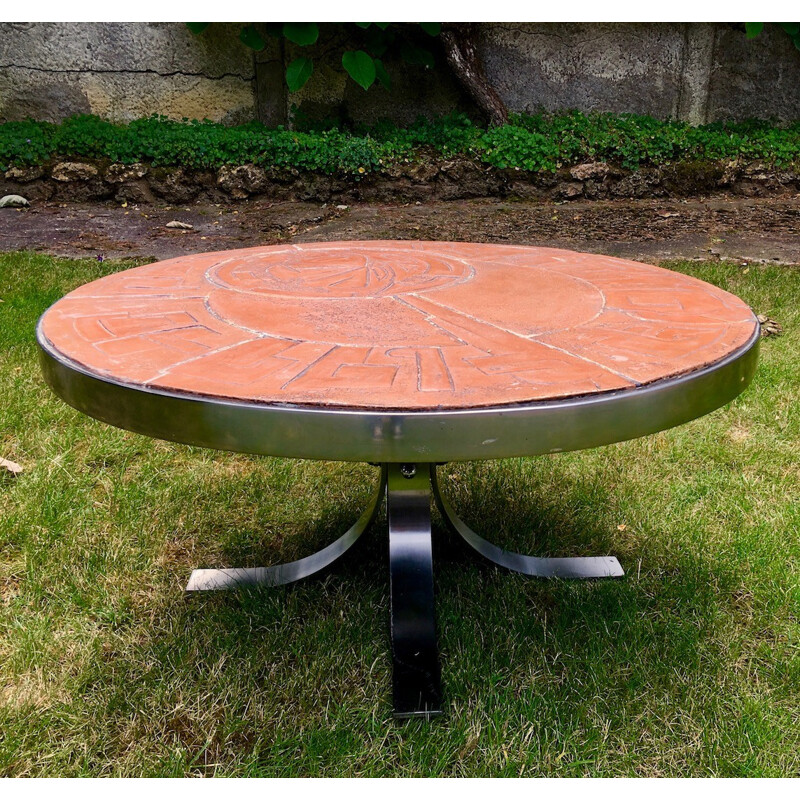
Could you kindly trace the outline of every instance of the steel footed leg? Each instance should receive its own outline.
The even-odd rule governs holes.
[[[379,484],[367,507],[353,526],[338,539],[318,552],[296,561],[268,567],[217,569],[197,569],[193,571],[185,591],[199,591],[233,589],[242,586],[276,586],[293,582],[311,575],[327,567],[348,550],[372,523],[381,505],[386,485],[387,470],[385,464],[381,469]]]
[[[441,714],[440,673],[435,625],[430,505],[430,478],[433,468],[428,464],[388,464],[387,508],[389,531],[390,571],[391,633],[393,660],[393,697],[395,718],[421,717],[426,719]]]
[[[544,578],[569,578],[574,579],[620,577],[624,575],[623,569],[615,557],[581,557],[553,558],[528,556],[504,550],[479,536],[458,517],[446,499],[442,496],[438,483],[435,467],[431,467],[431,478],[434,497],[441,513],[450,528],[464,539],[472,548],[491,561],[503,567],[526,575]]]

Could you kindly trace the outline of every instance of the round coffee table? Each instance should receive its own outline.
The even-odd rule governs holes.
[[[537,577],[594,578],[623,575],[615,557],[541,558],[508,552],[477,535],[459,519],[437,486],[435,465],[448,461],[527,456],[593,447],[649,434],[694,419],[730,401],[749,384],[756,366],[759,325],[751,310],[738,298],[702,281],[660,268],[616,258],[553,249],[464,243],[369,241],[263,247],[182,257],[109,275],[73,291],[44,312],[37,329],[43,373],[53,390],[70,405],[105,422],[153,437],[224,450],[308,459],[366,461],[381,466],[378,487],[369,507],[349,530],[322,551],[291,563],[263,568],[194,570],[187,591],[288,583],[321,570],[346,551],[373,521],[385,494],[389,529],[394,708],[396,717],[431,716],[441,712],[440,678],[434,618],[430,508],[432,495],[449,526],[477,551],[500,566]]]

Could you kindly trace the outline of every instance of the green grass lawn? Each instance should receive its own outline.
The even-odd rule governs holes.
[[[292,776],[297,775],[800,776],[800,586],[800,380],[798,376],[800,270],[786,267],[684,262],[667,265],[729,289],[784,326],[784,336],[764,340],[754,385],[731,405],[675,430],[591,451],[530,459],[452,464],[442,469],[450,496],[472,526],[499,544],[534,554],[618,555],[628,575],[617,582],[543,582],[508,573],[465,556],[435,518],[437,605],[447,716],[433,722],[393,723],[391,716],[387,546],[383,520],[324,577],[277,589],[186,597],[181,590],[194,566],[254,565],[291,559],[318,549],[347,527],[368,499],[377,471],[368,465],[306,462],[226,454],[151,440],[93,421],[63,404],[46,387],[37,368],[34,326],[39,314],[66,291],[125,264],[13,254],[0,256],[0,455],[25,467],[21,475],[0,474],[0,775]]]

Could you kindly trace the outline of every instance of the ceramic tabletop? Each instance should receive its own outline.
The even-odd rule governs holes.
[[[53,305],[42,318],[42,332],[57,354],[95,375],[130,385],[203,396],[263,403],[401,410],[472,408],[558,399],[634,388],[710,366],[745,345],[758,325],[750,308],[735,296],[702,281],[658,267],[612,257],[545,248],[445,242],[367,241],[282,245],[181,257],[112,274],[80,287]]]

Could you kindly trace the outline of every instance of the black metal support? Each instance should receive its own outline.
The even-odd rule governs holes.
[[[395,718],[422,717],[428,719],[441,713],[440,673],[435,623],[430,505],[431,464],[388,464],[387,507],[389,531],[391,617],[391,633],[393,657],[393,693]]]

